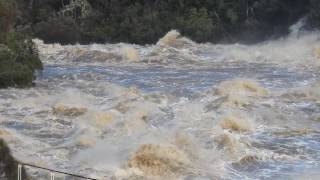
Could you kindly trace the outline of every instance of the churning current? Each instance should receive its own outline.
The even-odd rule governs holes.
[[[230,45],[198,44],[193,42],[172,30],[155,45],[109,44],[73,45],[45,44],[40,40],[35,40],[45,69],[37,74],[36,86],[28,89],[0,89],[0,136],[7,141],[15,156],[22,161],[54,169],[101,179],[202,179],[316,179],[320,178],[320,33],[293,31],[288,37],[254,45],[228,44]],[[35,179],[49,179],[49,174],[43,171],[28,168],[31,177]],[[56,174],[56,179],[65,179],[63,175]]]

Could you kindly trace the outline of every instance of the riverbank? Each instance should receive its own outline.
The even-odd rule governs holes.
[[[101,43],[116,43],[121,42],[135,44],[154,44],[165,34],[172,29],[176,29],[183,35],[197,42],[226,43],[240,43],[251,44],[286,36],[289,32],[288,28],[304,16],[307,22],[305,28],[309,29],[318,28],[320,24],[318,9],[320,5],[319,1],[313,0],[300,1],[276,0],[271,1],[257,0],[249,0],[233,1],[229,0],[209,1],[202,1],[196,0],[191,2],[186,0],[174,1],[131,1],[77,0],[47,1],[29,0],[27,1],[17,0],[20,15],[16,24],[16,28],[20,31],[28,33],[49,43],[72,44],[78,43],[82,44]]]

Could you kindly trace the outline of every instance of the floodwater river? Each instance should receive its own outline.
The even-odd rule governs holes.
[[[171,31],[155,45],[109,44],[75,45],[45,44],[40,40],[34,40],[37,44],[44,67],[43,72],[38,72],[34,87],[26,89],[0,89],[0,136],[6,140],[17,158],[22,161],[50,168],[102,179],[253,179],[316,179],[320,178],[320,39],[320,34],[316,32],[292,34],[285,38],[252,45],[234,44],[230,45],[198,44],[184,37],[179,37],[177,32]],[[35,179],[48,179],[48,172],[28,168],[31,177]],[[56,179],[69,179],[62,175],[56,174]]]

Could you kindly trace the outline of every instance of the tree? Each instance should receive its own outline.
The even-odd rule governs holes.
[[[42,39],[47,43],[59,43],[63,44],[76,43],[81,41],[81,37],[79,27],[72,18],[65,18],[59,17],[61,18],[51,18],[47,21],[44,21],[39,23],[34,26],[34,32],[36,36]]]
[[[310,0],[310,6],[309,19],[312,27],[320,27],[320,1],[318,0]]]
[[[0,0],[0,44],[4,39],[4,35],[9,32],[12,28],[15,22],[16,12],[16,5],[15,1],[11,0]]]
[[[189,36],[196,41],[200,41],[198,42],[204,41],[210,39],[212,34],[214,30],[213,20],[210,18],[208,12],[206,8],[196,9],[197,8],[192,8],[183,20],[178,18],[177,20],[181,27],[178,29],[181,29],[182,33],[188,36]]]
[[[0,88],[3,88],[11,86],[16,87],[20,87],[31,86],[32,82],[35,78],[34,73],[36,69],[42,69],[42,64],[39,58],[34,44],[31,39],[21,34],[12,32],[6,34],[5,44],[0,44]]]
[[[66,11],[65,15],[70,12],[70,16],[65,16],[61,17],[61,11],[68,9],[71,0],[14,0],[17,1],[19,11],[17,24],[24,26],[32,25],[31,31],[38,37],[42,38],[47,42],[74,43],[78,42],[82,43],[101,42],[126,42],[143,44],[148,43],[154,43],[164,34],[172,29],[179,29],[183,35],[186,35],[199,42],[205,41],[220,42],[226,39],[245,42],[247,36],[242,34],[256,34],[256,39],[260,41],[270,37],[278,37],[288,33],[288,27],[310,11],[309,16],[312,24],[317,24],[319,17],[319,4],[317,0],[204,0],[77,0],[77,2],[88,2],[88,6],[90,10],[83,13],[83,8],[74,7],[72,11]],[[64,35],[62,31],[68,32]],[[51,24],[55,24],[53,29]]]

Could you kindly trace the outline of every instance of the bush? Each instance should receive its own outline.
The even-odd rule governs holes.
[[[38,52],[36,47],[35,45],[30,38],[20,33],[14,33],[14,32],[8,34],[6,40],[6,44],[11,51],[15,54],[15,62],[20,63],[23,65],[26,65],[29,69],[33,71],[37,69],[42,69],[42,64],[38,56]]]
[[[14,1],[10,0],[0,0],[0,43],[4,40],[5,36],[5,35],[12,27],[13,26],[16,14],[16,6]]]
[[[12,61],[14,58],[14,54],[6,45],[2,44],[0,44],[0,63],[3,62]]]
[[[110,31],[115,31],[115,29],[109,26],[104,25],[103,21],[103,14],[97,11],[93,12],[89,15],[90,16],[83,18],[81,24],[80,23],[81,32],[81,42],[84,43],[96,42],[97,43],[104,43],[111,40],[108,38],[107,34],[111,34],[114,33]]]
[[[202,42],[210,39],[212,36],[214,29],[214,27],[213,20],[210,18],[206,8],[196,9],[197,8],[192,8],[187,14],[187,16],[183,19],[177,19],[177,23],[179,27],[178,28],[181,32],[183,34],[189,36],[194,40],[200,42]]]
[[[22,87],[31,86],[32,82],[35,78],[34,73],[36,69],[42,69],[42,64],[38,56],[34,43],[28,38],[23,35],[16,33],[7,33],[6,45],[0,43],[0,88],[13,87]]]
[[[0,88],[13,87],[24,87],[31,86],[34,79],[34,76],[32,70],[31,71],[28,67],[21,65],[23,64],[16,63],[11,60],[3,62],[0,62]]]

